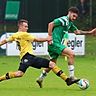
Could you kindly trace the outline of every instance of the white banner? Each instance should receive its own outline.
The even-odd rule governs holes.
[[[69,37],[68,47],[72,49],[75,53],[75,55],[84,55],[85,53],[85,36],[83,35],[76,35],[72,33],[71,34],[70,32]],[[47,48],[48,44],[47,46],[47,42],[42,42],[44,43],[40,42],[33,42],[33,46],[34,54],[37,55],[48,55]],[[15,42],[11,43],[8,43],[7,45],[6,54],[9,56],[19,55],[19,51],[17,47]],[[47,33],[29,33],[34,35],[36,35],[34,36],[40,37],[43,38],[41,37],[46,37],[47,35]],[[8,37],[14,33],[7,33],[7,37]]]
[[[68,47],[72,49],[75,53],[75,55],[85,55],[85,35],[76,35],[72,33],[71,34],[70,32],[69,37]]]
[[[48,55],[47,48],[47,42],[34,42],[32,43],[33,47],[33,51],[35,55]],[[15,41],[12,43],[7,43],[7,46],[6,53],[8,56],[12,56],[19,55],[19,51],[17,46],[15,42]],[[47,33],[29,33],[31,34],[35,35],[34,36],[42,38],[47,36]],[[7,34],[7,38],[8,37],[14,33],[5,33]]]

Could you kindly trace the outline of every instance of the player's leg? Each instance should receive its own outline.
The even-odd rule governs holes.
[[[45,71],[49,72],[48,68],[50,68],[50,70],[52,70],[58,76],[60,77],[67,82],[67,85],[70,85],[77,81],[71,81],[67,76],[65,73],[63,73],[63,71],[60,68],[56,66],[54,62],[56,62],[56,60],[53,60],[54,62],[50,61],[50,63],[49,63],[49,60],[43,59],[42,60],[40,58],[37,58],[38,60],[35,60],[35,61],[42,61],[42,63],[41,64],[37,62],[38,63],[38,66],[36,67],[37,64],[34,64],[35,68],[38,68],[39,64],[41,67],[46,67]],[[42,83],[44,78],[45,78],[43,77],[44,75],[41,73],[41,75],[39,77],[36,82],[39,84],[40,88],[42,88]],[[48,65],[46,66],[46,65]],[[40,59],[40,60],[39,60]],[[35,62],[36,63],[36,62]],[[42,78],[43,78],[43,79]],[[68,78],[68,79],[67,79]]]
[[[43,81],[43,80],[51,70],[51,68],[47,68],[43,69],[43,70],[40,75],[37,79],[37,81],[42,81]],[[56,65],[56,61],[58,60],[50,60],[53,61]],[[39,80],[39,79],[40,79],[41,80]]]
[[[68,78],[66,74],[57,66],[56,66],[54,62],[50,61],[49,66],[51,69],[52,67],[52,71],[58,76],[64,80],[68,86],[72,85],[72,84],[76,83],[81,79],[78,79]]]
[[[22,77],[24,73],[21,71],[17,71],[15,72],[9,72],[5,74],[2,76],[0,76],[0,81],[6,80],[19,77]]]
[[[72,50],[65,45],[60,44],[62,45],[58,44],[60,45],[56,46],[56,50],[55,50],[57,54],[63,54],[61,55],[65,56],[65,53],[68,58],[68,66],[70,78],[71,76],[72,78],[75,77],[74,74],[74,56],[75,56]]]
[[[9,72],[0,77],[0,81],[7,80],[13,78],[15,78],[22,77],[29,66],[30,62],[29,63],[30,60],[27,61],[29,62],[25,62],[26,57],[25,59],[24,57],[21,61],[21,63],[20,63],[18,71],[14,72]],[[27,58],[28,58],[28,57],[27,56]]]
[[[46,68],[51,68],[51,69],[56,75],[60,77],[66,82],[68,86],[79,81],[79,79],[73,80],[75,79],[68,78],[66,74],[57,66],[56,65],[55,63],[46,59],[38,57],[35,57],[35,60],[33,61],[35,61],[33,65],[32,63],[32,67],[39,68],[43,67]]]
[[[43,70],[40,75],[37,79],[36,82],[39,83],[43,83],[43,81],[44,79],[51,70],[50,68],[47,68],[43,69]],[[43,84],[40,84],[40,88],[42,85]]]
[[[51,70],[50,68],[47,68],[43,69],[43,70],[40,75],[36,80],[36,81],[40,87],[41,89],[43,86],[43,82],[45,78],[47,75]]]
[[[73,78],[74,76],[75,78],[74,73],[74,56],[75,56],[72,50],[68,48],[66,48],[62,51],[62,55],[63,55],[67,54],[68,58],[68,66],[69,72],[69,76]]]
[[[36,80],[36,81],[39,85],[41,89],[43,86],[43,82],[48,73],[51,71],[51,68],[44,68],[40,75]],[[56,65],[56,60],[50,60],[53,61]]]
[[[40,73],[40,78],[44,79],[51,70],[51,68],[44,68],[41,74]],[[52,59],[50,60],[56,64],[57,59],[56,61],[56,59]]]

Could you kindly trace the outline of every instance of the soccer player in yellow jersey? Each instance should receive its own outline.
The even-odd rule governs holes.
[[[33,52],[32,43],[34,41],[39,42],[43,42],[47,41],[50,42],[51,38],[50,36],[49,36],[45,38],[38,38],[34,36],[29,34],[28,32],[27,34],[28,26],[28,21],[23,19],[22,18],[19,22],[18,20],[18,32],[14,33],[13,35],[6,39],[1,41],[0,44],[0,46],[8,42],[16,41],[20,51],[20,58],[21,60],[18,70],[14,72],[8,72],[2,76],[0,77],[0,81],[7,80],[13,78],[22,77],[26,71],[28,67],[31,67],[29,66],[40,69],[42,67],[47,68],[51,68],[54,73],[58,76],[62,78],[66,83],[68,86],[79,81],[79,79],[77,80],[72,80],[72,79],[67,77],[60,68],[57,67],[54,62],[50,61],[47,59],[34,56]]]

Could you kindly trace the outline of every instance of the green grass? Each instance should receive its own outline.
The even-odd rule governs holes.
[[[36,78],[41,74],[39,73],[43,70],[33,69],[35,68],[29,68],[23,77],[9,80],[8,81],[0,82],[0,96],[95,96],[96,94],[96,75],[95,77],[96,71],[96,37],[94,37],[88,36],[86,39],[86,56],[76,56],[75,61],[75,73],[77,77],[84,78],[88,79],[90,83],[90,87],[86,90],[82,90],[75,84],[69,87],[67,86],[65,82],[58,77],[54,75],[51,71],[45,79],[44,84],[44,86],[41,90],[39,87],[36,83]],[[0,75],[2,75],[6,73],[7,72],[12,71],[16,71],[18,69],[19,63],[19,57],[13,57],[1,56],[0,59]],[[63,57],[60,57],[58,60],[58,66],[63,69],[63,70],[68,76],[68,73],[67,62],[65,62]]]
[[[96,63],[96,58],[92,56],[84,56],[82,57],[76,57],[75,62],[76,60],[75,69],[75,73],[77,77],[84,78],[88,79],[90,82],[90,86],[87,90],[83,90],[79,89],[79,87],[75,84],[69,87],[67,86],[65,82],[58,77],[53,74],[53,72],[50,72],[50,73],[46,78],[44,82],[44,86],[41,90],[38,86],[35,81],[36,81],[36,79],[39,75],[41,71],[41,70],[36,69],[32,68],[29,68],[23,77],[19,78],[13,79],[6,81],[0,83],[0,96],[54,96],[52,95],[57,96],[95,96],[96,92],[96,81],[95,83],[96,77],[95,75],[96,71],[96,66],[95,61]],[[2,75],[7,72],[12,71],[14,71],[18,69],[19,63],[19,58],[17,57],[11,57],[4,56],[0,57],[0,75]],[[67,63],[68,62],[65,62],[63,57],[60,57],[58,60],[58,66],[63,69],[64,73],[65,71],[67,75],[68,74]]]

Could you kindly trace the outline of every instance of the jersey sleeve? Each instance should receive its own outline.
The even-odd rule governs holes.
[[[53,21],[55,26],[59,26],[62,25],[62,21],[61,23],[60,18],[58,18]]]
[[[69,30],[72,32],[76,31],[74,30],[78,30],[78,29],[71,21],[71,26]]]
[[[15,40],[17,36],[18,35],[14,34],[12,35],[6,39],[8,43],[9,42],[15,41]]]
[[[34,40],[36,37],[34,35],[27,33],[26,36],[24,36],[26,40],[30,41],[34,41]]]
[[[67,18],[63,16],[63,17],[58,18],[54,20],[54,22],[55,26],[59,26],[59,25],[63,26],[67,26],[68,20]]]

